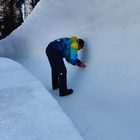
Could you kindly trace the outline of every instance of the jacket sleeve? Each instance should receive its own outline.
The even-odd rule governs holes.
[[[65,58],[67,62],[73,65],[80,65],[81,63],[81,61],[76,57],[78,57],[77,50],[72,48],[70,50],[70,55],[66,55]]]

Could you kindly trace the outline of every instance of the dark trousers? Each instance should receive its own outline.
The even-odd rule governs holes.
[[[64,94],[67,90],[67,72],[63,59],[63,52],[55,50],[53,46],[49,45],[48,46],[46,49],[46,53],[51,67],[52,81],[52,86],[55,87],[59,87],[59,90],[60,94]]]

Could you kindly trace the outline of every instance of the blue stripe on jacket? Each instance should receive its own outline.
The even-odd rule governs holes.
[[[67,62],[73,65],[80,65],[81,63],[81,62],[78,58],[77,49],[72,48],[71,45],[72,42],[71,41],[69,38],[61,38],[56,40],[55,40],[50,43],[52,47],[53,46],[57,51],[63,51],[63,56],[66,60]]]

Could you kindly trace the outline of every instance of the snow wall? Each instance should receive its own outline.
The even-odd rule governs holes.
[[[77,69],[68,64],[68,77],[69,81],[68,85],[74,89],[75,94],[67,99],[58,99],[59,103],[63,106],[63,108],[71,118],[77,127],[86,139],[93,139],[91,138],[112,140],[113,139],[132,140],[132,138],[136,140],[140,138],[138,131],[140,126],[139,113],[139,103],[138,101],[140,98],[139,94],[140,90],[140,60],[140,38],[139,34],[140,30],[140,11],[139,7],[140,3],[138,0],[116,0],[81,0],[73,0],[69,1],[61,0],[41,0],[38,4],[35,9],[27,19],[25,23],[8,37],[0,42],[0,52],[1,56],[9,57],[19,62],[24,66],[43,83],[47,90],[55,94],[51,91],[50,78],[50,68],[45,53],[45,49],[49,41],[61,37],[75,35],[85,40],[85,47],[79,55],[82,60],[87,63],[87,68],[82,70],[77,68]]]

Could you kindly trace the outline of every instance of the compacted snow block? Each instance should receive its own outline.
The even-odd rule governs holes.
[[[27,71],[23,67],[17,63],[9,59],[0,57],[0,62],[0,139],[3,140],[83,140],[79,133],[78,133],[70,119],[68,118],[59,106],[55,99],[46,90],[40,82],[36,79]]]

